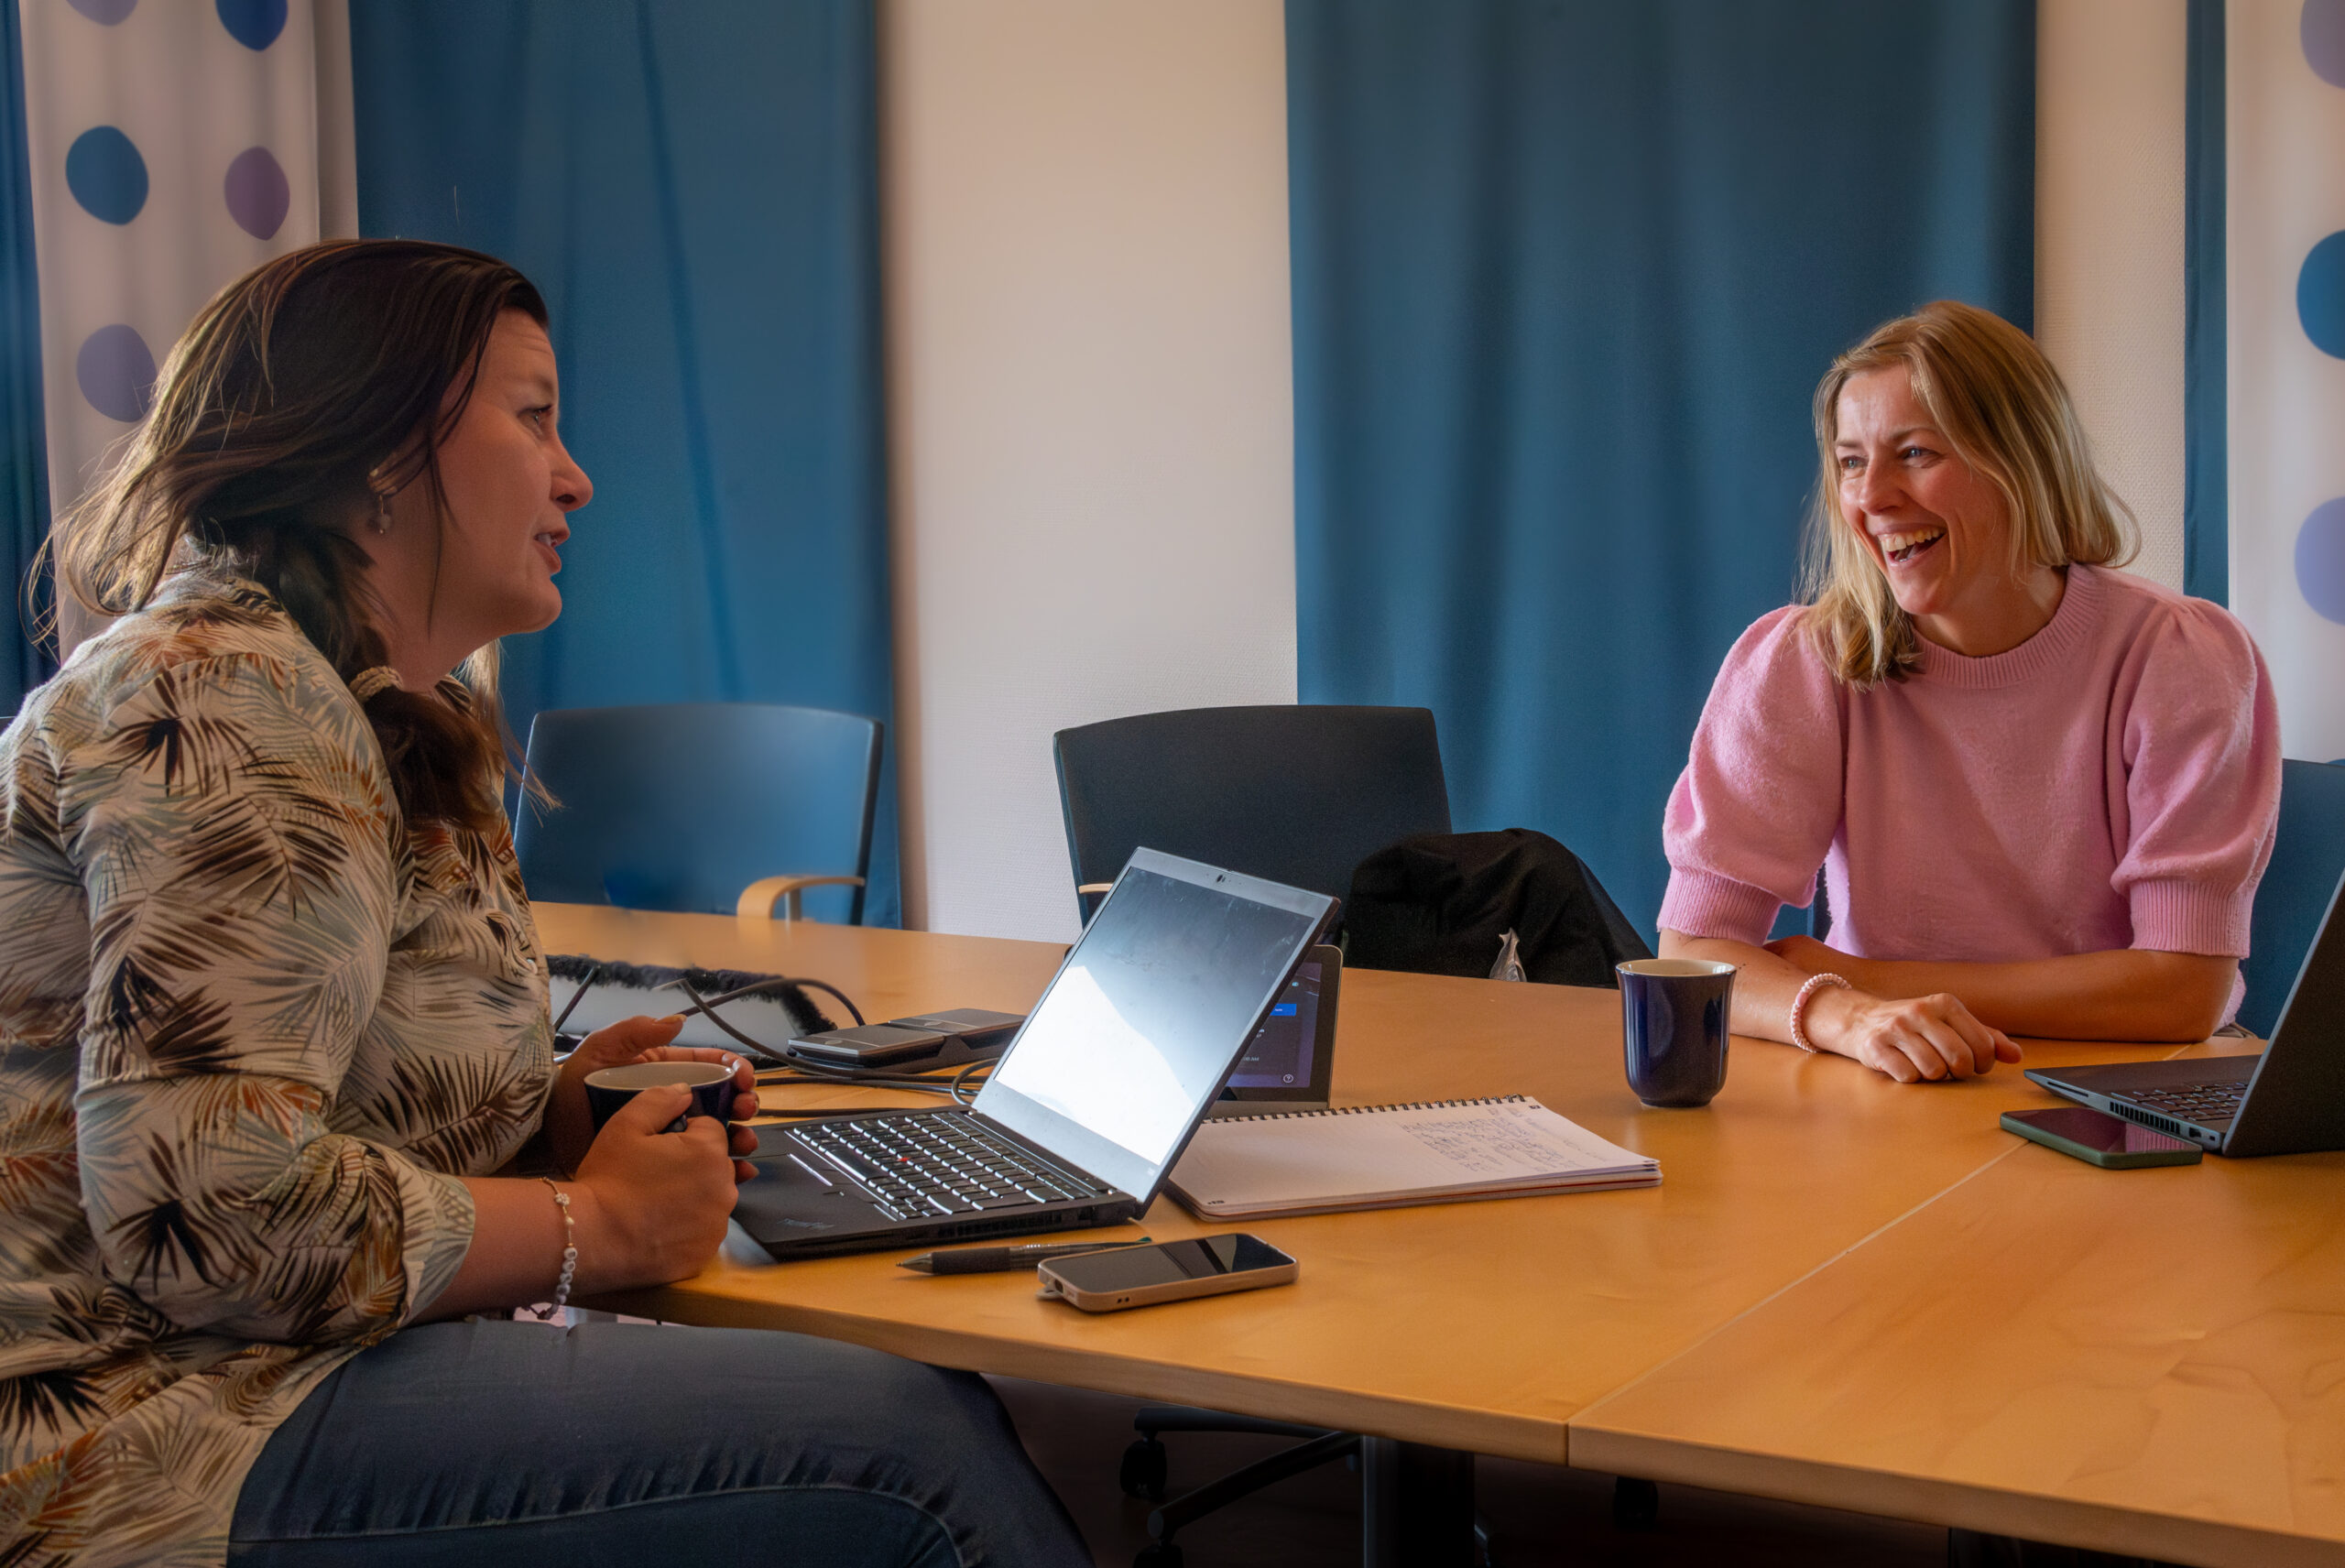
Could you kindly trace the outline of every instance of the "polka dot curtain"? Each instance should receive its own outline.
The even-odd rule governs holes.
[[[2226,78],[2230,599],[2271,661],[2281,702],[2284,750],[2293,757],[2345,759],[2345,0],[2227,0]]]
[[[20,0],[27,121],[39,285],[50,495],[59,511],[71,504],[147,406],[158,365],[197,310],[226,282],[261,261],[319,237],[316,0]]]

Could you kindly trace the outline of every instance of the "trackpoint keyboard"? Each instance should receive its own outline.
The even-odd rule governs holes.
[[[1083,1177],[1042,1162],[1008,1140],[996,1138],[965,1116],[929,1116],[811,1123],[795,1128],[793,1134],[869,1190],[890,1218],[965,1214],[1061,1201],[1107,1197],[1111,1190]]]
[[[2220,1082],[2186,1084],[2160,1089],[2141,1091],[2126,1095],[2127,1100],[2189,1120],[2202,1122],[2236,1116],[2248,1086],[2244,1081],[2231,1080]]]

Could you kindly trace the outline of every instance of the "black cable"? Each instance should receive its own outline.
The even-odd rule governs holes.
[[[714,1010],[726,999],[782,985],[813,985],[835,996],[861,1023],[861,1014],[843,993],[821,981],[775,978],[711,998],[703,998],[687,979],[681,976],[669,984],[681,990],[707,1020],[744,1047],[756,1059],[778,1064],[758,1081],[778,1084],[793,1082],[827,1084],[848,1084],[943,1094],[963,1106],[971,1103],[961,1093],[972,1073],[993,1066],[990,1058],[965,1063],[949,1082],[910,1074],[899,1074],[813,1062],[780,1054],[737,1029]],[[845,1113],[828,1110],[805,1113],[812,1116],[834,1116]],[[770,1075],[782,1071],[794,1075],[786,1079]]]
[[[552,1032],[559,1036],[562,1025],[575,1009],[587,992],[600,978],[605,966],[598,961],[583,980],[579,982],[573,996],[552,1024]]]
[[[680,976],[669,984],[682,990],[694,1006],[686,1011],[698,1011],[714,1027],[738,1042],[756,1059],[775,1062],[785,1060],[767,1046],[744,1033],[714,1011],[710,1004],[704,1000],[686,978]]]
[[[859,1027],[867,1021],[851,997],[830,983],[812,977],[773,976],[761,978],[709,998],[704,998],[682,975],[665,985],[682,989],[693,1004],[683,1012],[699,1012],[764,1061],[786,1060],[781,1054],[747,1037],[715,1015],[713,1009],[733,1000],[763,993],[784,992],[795,987],[810,987],[825,992],[838,1000]],[[594,960],[561,1013],[553,1021],[552,1032],[558,1034],[586,995],[612,966],[607,963]],[[822,1014],[805,1003],[819,1021]]]
[[[778,976],[754,982],[704,1001],[687,985],[682,986],[703,1011],[742,997],[790,986],[812,987],[826,992],[841,1002],[858,1027],[865,1025],[867,1021],[851,998],[829,983],[815,978]],[[684,985],[681,979],[671,984]]]
[[[681,976],[667,984],[683,993],[692,1004],[684,1012],[697,1012],[744,1048],[755,1061],[774,1063],[755,1075],[757,1083],[780,1085],[794,1083],[870,1087],[946,1095],[958,1105],[969,1105],[962,1091],[972,1073],[991,1070],[993,1059],[981,1059],[963,1064],[949,1081],[810,1062],[778,1052],[737,1029],[714,1009],[742,997],[791,986],[813,986],[837,998],[860,1027],[867,1021],[852,999],[829,983],[809,977],[769,977],[710,997],[703,997],[686,978]],[[807,1120],[899,1111],[902,1106],[833,1106],[822,1108],[759,1110],[758,1120]],[[608,966],[599,961],[594,964],[553,1023],[553,1032],[558,1032]]]
[[[778,1120],[811,1120],[867,1115],[898,1114],[915,1108],[899,1105],[889,1105],[841,1106],[809,1109],[760,1110],[749,1126]]]
[[[902,1077],[874,1074],[835,1078],[813,1077],[787,1080],[767,1080],[778,1086],[799,1083],[893,1089],[946,1095],[956,1098],[955,1082],[932,1078]]]
[[[787,1067],[762,1071],[756,1080],[761,1084],[787,1085],[792,1083],[836,1084],[889,1088],[946,1094],[962,1103],[961,1089],[972,1073],[991,1069],[995,1062],[987,1059],[963,1064],[949,1080],[929,1075],[889,1073],[865,1069],[832,1068],[825,1064],[802,1063],[793,1060]]]

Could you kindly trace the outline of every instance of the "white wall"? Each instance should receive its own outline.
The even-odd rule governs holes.
[[[886,0],[882,9],[884,199],[906,923],[949,931],[1064,939],[1075,926],[1048,738],[1053,730],[1125,713],[1295,698],[1283,25],[1280,0]],[[2185,0],[2040,0],[2037,327],[2069,383],[2105,469],[2143,524],[2143,573],[2179,587],[2182,561]]]
[[[1053,730],[1130,713],[1225,703],[1293,702],[1296,680],[1283,37],[1280,0],[889,0],[881,10],[883,196],[906,923],[947,931],[1068,939],[1077,924],[1049,741]]]
[[[2182,584],[2185,459],[2185,153],[2187,0],[2039,0],[2036,325],[2038,339],[2067,379],[2106,476],[2143,525],[2143,547],[2133,570],[2178,590]]]

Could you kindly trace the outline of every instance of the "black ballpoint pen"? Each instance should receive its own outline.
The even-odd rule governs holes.
[[[1043,1243],[1006,1247],[980,1247],[933,1252],[900,1261],[899,1267],[923,1273],[939,1275],[1007,1271],[1031,1268],[1052,1258],[1149,1244],[1151,1238],[1143,1236],[1132,1240],[1088,1243]]]

